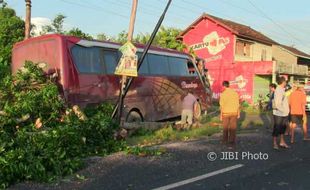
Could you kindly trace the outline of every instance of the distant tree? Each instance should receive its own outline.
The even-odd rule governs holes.
[[[111,38],[113,39],[110,41],[112,41],[123,44],[127,42],[127,38],[128,34],[126,31],[124,31],[120,32],[115,38]]]
[[[66,17],[62,14],[58,14],[53,20],[51,24],[50,25],[46,25],[42,27],[42,32],[39,34],[43,35],[41,34],[51,33],[51,32],[53,33],[64,34],[63,24]]]
[[[101,33],[97,35],[96,39],[102,41],[109,41],[110,39],[105,33]]]
[[[64,33],[63,24],[66,17],[67,16],[61,15],[63,14],[59,14],[53,19],[52,24],[53,28],[54,27],[56,33],[60,33],[60,34]]]
[[[159,46],[161,47],[173,49],[181,51],[185,48],[185,46],[182,42],[177,40],[177,36],[181,33],[182,30],[176,28],[170,27],[167,28],[162,26],[156,36],[155,41],[154,39],[154,44]]]
[[[42,27],[42,32],[41,30],[40,35],[43,35],[49,33],[54,33],[55,32],[54,28],[50,25],[45,25],[43,26]]]
[[[73,28],[67,32],[66,31],[66,35],[76,36],[77,37],[91,40],[94,38],[92,36],[88,34],[83,32],[78,28]]]
[[[167,28],[162,26],[155,37],[155,38],[152,44],[153,45],[165,48],[173,49],[181,51],[186,47],[182,42],[177,40],[177,36],[181,33],[181,30],[176,28],[171,27]],[[146,33],[147,34],[143,34],[139,33],[134,39],[134,41],[137,43],[146,44],[150,38],[150,34]]]
[[[0,0],[0,4],[2,7],[3,8],[7,7],[7,5],[6,1],[2,0]]]
[[[146,44],[148,42],[150,38],[150,34],[146,33],[146,34],[139,33],[141,34],[137,34],[134,39],[134,42],[142,44]]]
[[[0,10],[0,60],[5,61],[9,63],[11,59],[11,52],[12,48],[15,43],[23,40],[24,38],[24,30],[25,24],[23,20],[21,18],[17,17],[15,12],[13,9],[5,7],[1,7]]]

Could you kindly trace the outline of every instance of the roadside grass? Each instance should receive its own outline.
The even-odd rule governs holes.
[[[246,106],[248,107],[243,107],[242,106],[241,111],[248,113],[246,114],[253,114],[251,115],[260,114],[265,114],[269,112],[267,111],[258,109],[257,107],[253,106]]]
[[[217,126],[211,126],[207,124],[203,124],[202,126],[198,128],[194,128],[186,130],[182,130],[182,131],[174,129],[171,125],[167,125],[167,126],[161,129],[154,131],[148,131],[145,129],[141,129],[146,133],[142,135],[141,136],[141,132],[138,132],[139,136],[135,134],[127,139],[127,144],[133,146],[148,146],[160,144],[165,142],[176,141],[184,141],[191,140],[199,138],[206,136],[210,136],[216,133],[220,132],[220,128]]]
[[[199,126],[195,128],[195,124],[191,129],[183,130],[178,130],[173,127],[172,124],[167,123],[165,127],[156,130],[152,130],[145,128],[141,128],[137,130],[131,135],[127,139],[126,141],[129,146],[147,147],[148,146],[156,145],[168,142],[183,141],[198,139],[204,137],[213,135],[213,134],[222,132],[222,123],[217,113],[214,115],[210,115],[202,116],[199,122]],[[239,120],[238,125],[237,133],[246,133],[255,130],[262,129],[264,125],[264,122],[258,118],[260,114],[267,114],[265,113],[261,113],[251,106],[246,106],[248,107],[243,107],[242,111],[246,113],[246,116],[241,120]],[[255,117],[248,119],[247,115],[257,115],[257,120]],[[135,150],[131,151],[128,152],[135,152]],[[156,154],[155,152],[150,154]]]
[[[133,155],[142,157],[151,156],[160,156],[166,153],[168,151],[164,148],[155,148],[151,147],[135,146],[126,146],[128,147],[124,150],[125,154],[129,155]]]

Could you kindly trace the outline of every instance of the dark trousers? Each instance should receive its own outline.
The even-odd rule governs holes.
[[[288,117],[283,117],[274,115],[274,126],[272,136],[274,137],[278,137],[280,135],[284,134],[286,130],[286,128],[288,124]]]
[[[233,116],[223,116],[223,143],[228,143],[234,145],[236,141],[236,137],[237,121],[237,116],[235,115],[231,115]]]

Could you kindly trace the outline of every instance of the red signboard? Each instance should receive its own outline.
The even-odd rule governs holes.
[[[205,59],[206,65],[209,69],[215,64],[229,64],[233,62],[234,54],[234,37],[233,33],[222,26],[218,24],[213,21],[207,19],[203,19],[191,30],[186,33],[183,38],[183,42],[193,49],[197,55],[197,56]]]
[[[193,49],[197,56],[204,59],[206,68],[209,70],[209,78],[213,92],[213,98],[218,99],[220,94],[222,91],[222,82],[225,80],[230,81],[232,87],[240,94],[240,98],[249,102],[252,103],[253,99],[253,82],[255,74],[262,75],[272,75],[272,61],[246,62],[238,62],[234,63],[234,55],[235,37],[234,33],[224,26],[208,18],[204,18],[194,26],[191,27],[183,36],[183,42],[188,45],[188,47]]]

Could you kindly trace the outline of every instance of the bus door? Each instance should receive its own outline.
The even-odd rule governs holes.
[[[206,93],[209,95],[211,94],[211,91],[210,82],[208,78],[207,71],[208,73],[207,69],[204,68],[204,61],[202,59],[196,58],[198,59],[194,59],[191,64],[192,64],[193,68],[194,66],[194,71],[196,72],[198,76],[200,81],[204,88]],[[195,64],[192,63],[194,62]]]
[[[204,63],[202,62],[203,66],[202,64],[203,67],[199,69],[197,65],[199,64],[199,61],[203,61],[204,60],[194,58],[194,59],[189,60],[188,63],[189,72],[193,74],[197,73],[198,78],[204,89],[204,97],[206,105],[203,105],[203,107],[209,107],[211,104],[212,93],[211,88],[210,82],[208,78],[207,72],[204,67]]]

